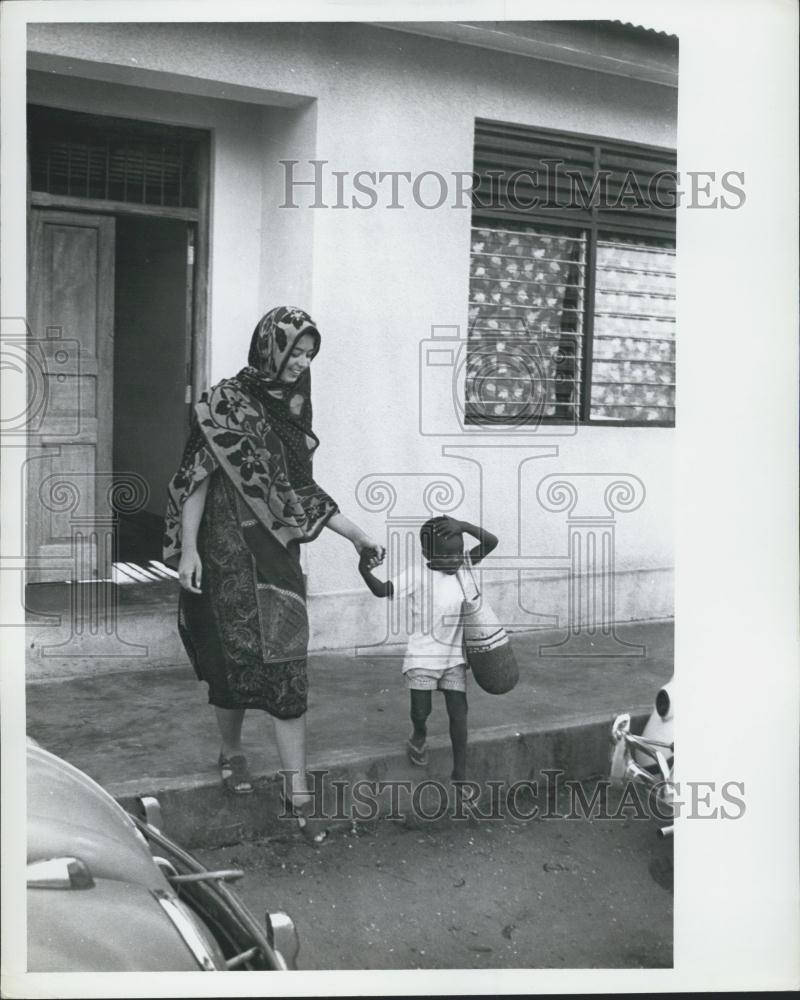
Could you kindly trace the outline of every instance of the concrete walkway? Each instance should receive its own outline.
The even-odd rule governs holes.
[[[87,772],[126,803],[138,793],[157,793],[165,807],[166,827],[188,844],[212,846],[234,837],[264,833],[265,805],[261,790],[272,784],[279,765],[268,716],[260,712],[247,713],[244,741],[253,774],[261,780],[254,796],[229,796],[222,793],[216,769],[219,741],[212,708],[207,705],[205,685],[197,683],[189,663],[165,669],[123,672],[68,680],[30,683],[27,692],[28,733],[44,746]],[[520,666],[520,681],[514,692],[501,697],[484,694],[470,677],[468,684],[470,741],[467,766],[474,780],[514,780],[544,766],[563,767],[568,777],[584,777],[605,771],[610,718],[621,710],[642,717],[650,712],[656,691],[672,674],[673,636],[671,620],[617,626],[620,640],[645,647],[643,657],[554,657],[541,654],[540,648],[563,639],[563,633],[539,632],[516,633],[511,637]],[[403,686],[399,657],[374,659],[335,652],[312,655],[309,660],[308,768],[330,770],[331,775],[353,781],[359,777],[448,778],[450,767],[448,725],[443,699],[436,695],[429,725],[430,764],[425,771],[406,762],[404,746],[410,730],[407,693]]]

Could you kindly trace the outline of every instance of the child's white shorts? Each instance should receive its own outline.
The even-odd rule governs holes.
[[[406,688],[413,690],[445,690],[466,691],[466,668],[464,664],[459,665],[442,670],[422,668],[412,668],[404,673]]]

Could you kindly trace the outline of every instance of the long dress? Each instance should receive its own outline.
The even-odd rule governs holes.
[[[305,583],[300,565],[298,545],[315,539],[339,506],[313,479],[312,459],[319,442],[312,430],[310,371],[293,380],[280,377],[295,343],[305,337],[319,348],[319,333],[307,313],[287,306],[267,312],[253,332],[248,367],[204,393],[196,405],[193,427],[179,469],[171,481],[165,522],[164,559],[174,565],[181,552],[182,513],[185,502],[204,479],[210,479],[196,545],[203,566],[201,595],[181,589],[178,628],[197,677],[209,684],[209,702],[221,708],[260,708],[279,718],[297,718],[306,711],[308,624]]]
[[[219,469],[211,474],[204,514],[198,537],[198,551],[203,564],[202,594],[198,595],[181,589],[179,604],[179,633],[199,680],[208,682],[210,704],[223,708],[259,708],[279,718],[297,718],[306,712],[308,687],[306,669],[308,626],[305,586],[297,544],[284,548],[251,515],[228,478]]]

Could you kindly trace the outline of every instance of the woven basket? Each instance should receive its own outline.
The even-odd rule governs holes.
[[[475,597],[468,597],[464,579],[458,575],[465,596],[462,605],[462,620],[464,628],[464,637],[463,641],[465,660],[472,672],[476,683],[486,692],[492,694],[505,694],[512,690],[520,679],[518,665],[505,628],[500,624],[497,616],[479,592],[468,555],[464,567],[475,593]]]

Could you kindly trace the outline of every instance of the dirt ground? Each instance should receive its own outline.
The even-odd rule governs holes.
[[[300,969],[570,968],[663,968],[672,966],[672,841],[658,839],[651,819],[537,819],[518,821],[507,817],[501,820],[462,821],[448,817],[436,822],[378,820],[369,824],[339,825],[323,849],[315,850],[294,832],[276,838],[196,853],[208,867],[242,867],[247,877],[236,885],[248,906],[259,916],[267,909],[287,911],[295,920],[301,940]]]

